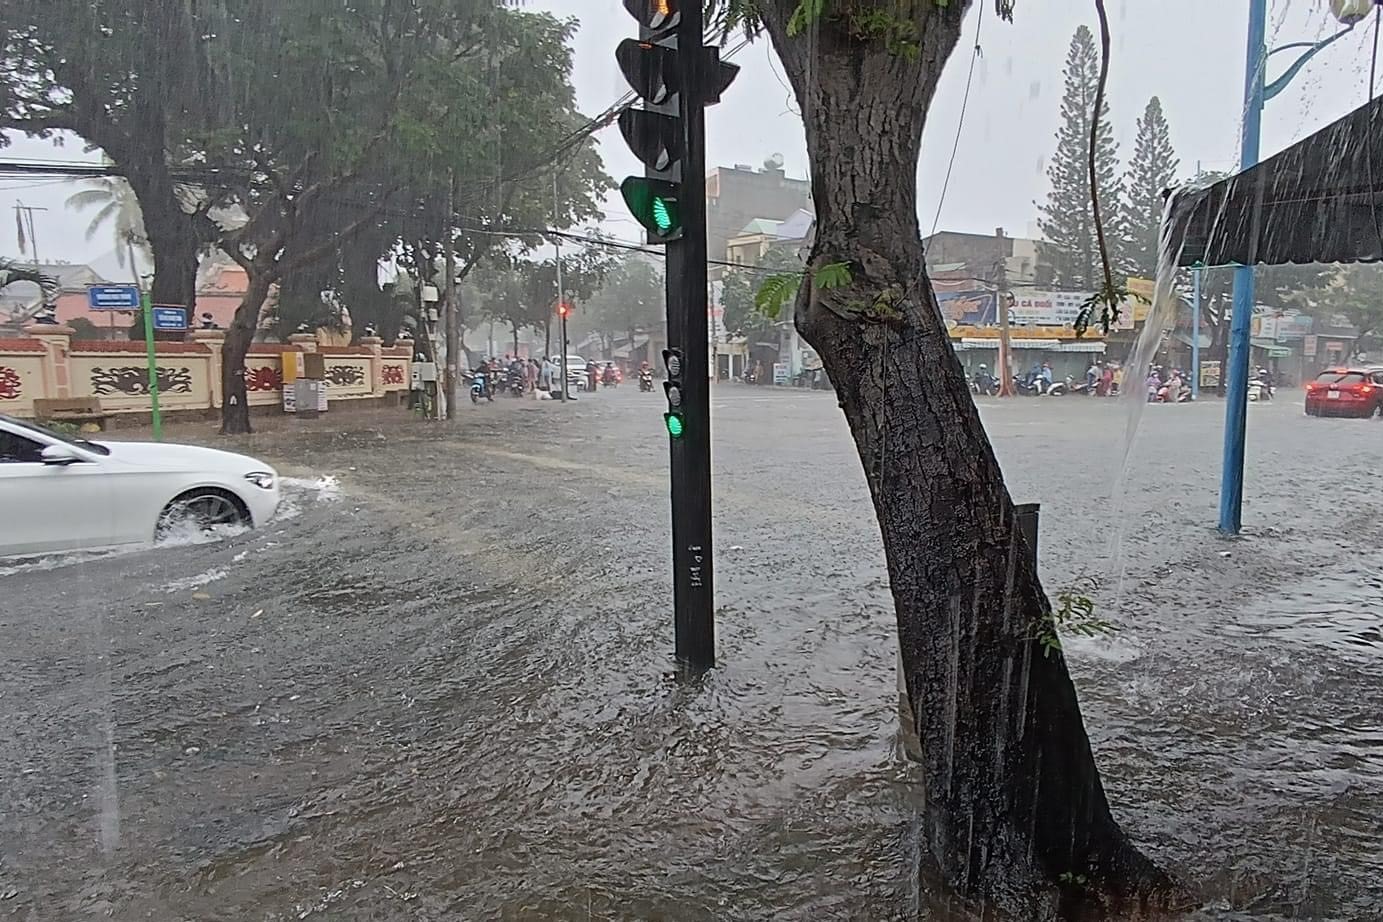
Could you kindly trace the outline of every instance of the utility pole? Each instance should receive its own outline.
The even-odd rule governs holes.
[[[568,374],[567,313],[563,283],[561,248],[561,237],[554,237],[556,289],[556,309],[559,315],[560,361],[560,372],[561,380],[560,399],[565,402],[568,398]],[[554,224],[558,215],[558,177],[555,171],[552,180]]]
[[[1010,295],[1008,291],[1007,264],[1004,254],[1002,230],[996,230],[996,258],[995,265],[996,291],[996,301],[999,323],[999,346],[996,373],[999,380],[997,393],[999,397],[1015,397],[1012,380],[1010,330]]]
[[[679,665],[694,673],[715,666],[710,429],[710,391],[704,131],[704,107],[717,102],[739,69],[719,60],[718,48],[703,46],[703,12],[700,0],[625,0],[624,6],[641,24],[640,38],[621,41],[615,53],[622,73],[646,105],[620,113],[619,124],[626,141],[645,166],[644,177],[627,177],[621,185],[622,196],[652,244],[666,244],[666,291],[668,346],[663,355],[667,378],[664,385],[668,406],[664,419],[669,438],[672,521],[675,653]]]
[[[1242,508],[1251,324],[1255,297],[1254,267],[1250,265],[1235,268],[1226,388],[1226,416],[1218,530],[1225,535],[1238,535],[1242,524]],[[1266,53],[1266,0],[1250,0],[1244,99],[1244,110],[1240,170],[1249,170],[1258,163],[1260,151],[1261,116],[1264,104]]]
[[[1246,430],[1248,375],[1251,352],[1250,336],[1255,298],[1254,267],[1247,265],[1236,268],[1234,276],[1232,316],[1229,334],[1227,364],[1223,377],[1226,389],[1226,416],[1218,529],[1226,536],[1238,535],[1241,529]],[[1262,114],[1265,104],[1281,92],[1312,57],[1350,32],[1362,15],[1340,16],[1345,28],[1316,43],[1291,43],[1269,51],[1266,46],[1267,0],[1249,0],[1244,107],[1240,170],[1247,171],[1259,163]],[[1301,48],[1307,48],[1283,74],[1268,84],[1265,77],[1268,59],[1274,54]]]
[[[446,420],[451,421],[456,419],[459,405],[457,397],[458,367],[458,357],[461,350],[458,296],[456,281],[456,268],[454,247],[453,216],[455,208],[456,183],[454,169],[449,169],[448,174],[448,198],[444,231],[445,261],[445,337],[446,344],[445,393]]]

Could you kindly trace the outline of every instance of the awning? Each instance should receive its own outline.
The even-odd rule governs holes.
[[[1289,347],[1278,344],[1276,341],[1262,338],[1253,338],[1250,343],[1254,348],[1263,350],[1269,357],[1281,358],[1290,356],[1293,352]]]
[[[1015,350],[1034,350],[1063,353],[1105,353],[1107,344],[1100,340],[1086,340],[1064,341],[1052,339],[1037,339],[1011,338],[1010,347]],[[999,339],[993,338],[965,337],[953,344],[958,351],[995,350],[999,349]]]
[[[1184,240],[1178,259],[1179,266],[1372,262],[1383,259],[1383,101],[1381,97],[1251,169],[1198,191],[1175,191],[1166,230],[1174,246]]]

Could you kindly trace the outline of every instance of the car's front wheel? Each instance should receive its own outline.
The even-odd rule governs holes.
[[[198,488],[177,496],[166,506],[159,516],[155,533],[156,540],[181,532],[209,532],[219,528],[236,527],[248,524],[250,520],[248,510],[240,500],[228,491],[212,488]]]

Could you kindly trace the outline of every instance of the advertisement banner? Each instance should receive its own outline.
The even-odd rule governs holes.
[[[970,326],[989,326],[998,324],[996,293],[994,291],[970,287],[958,289],[953,289],[938,281],[933,287],[944,319],[949,327],[961,325]]]
[[[1010,323],[1020,326],[1072,326],[1082,308],[1089,298],[1089,294],[1081,292],[1063,292],[1033,289],[1014,289],[1013,294],[1015,300],[1010,312]]]

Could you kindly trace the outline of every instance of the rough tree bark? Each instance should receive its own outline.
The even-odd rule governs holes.
[[[245,377],[245,359],[255,334],[262,308],[272,288],[273,276],[268,267],[258,267],[257,271],[249,271],[247,289],[226,332],[222,345],[222,434],[243,434],[251,432],[251,428]]]
[[[805,35],[788,35],[787,23],[799,0],[761,0],[764,23],[794,87],[804,118],[817,223],[810,267],[846,261],[854,281],[826,292],[804,283],[795,308],[795,326],[821,356],[857,446],[879,521],[895,607],[906,685],[923,751],[923,880],[941,884],[982,916],[1029,920],[1107,917],[1180,901],[1178,885],[1137,851],[1111,815],[1063,655],[1044,655],[1036,629],[1051,609],[1017,528],[1013,505],[927,279],[917,218],[916,171],[926,113],[945,62],[956,44],[968,2],[883,4],[890,11],[911,9],[919,37],[917,55],[892,53],[879,41],[861,41],[827,10]]]

